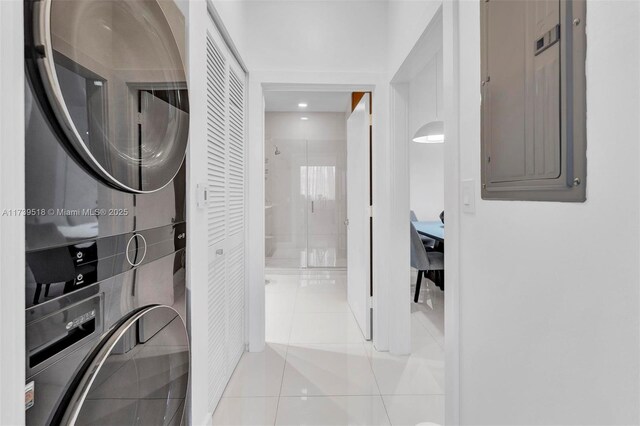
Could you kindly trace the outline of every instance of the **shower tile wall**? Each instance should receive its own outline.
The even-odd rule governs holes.
[[[346,217],[346,113],[307,113],[267,112],[265,118],[265,192],[266,266],[274,268],[323,267],[346,267],[346,228],[344,224]],[[300,120],[302,116],[309,117],[306,121]]]

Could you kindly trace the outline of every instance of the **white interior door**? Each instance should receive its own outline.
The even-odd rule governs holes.
[[[371,306],[370,241],[371,237],[370,216],[370,94],[365,94],[349,118],[347,125],[347,236],[348,251],[347,256],[348,272],[348,302],[366,340],[371,340]]]
[[[208,332],[208,391],[209,411],[213,412],[244,350],[245,344],[244,328],[245,284],[244,268],[245,196],[245,117],[245,75],[229,51],[211,20],[206,41],[207,69],[206,93],[207,133],[207,173],[208,177],[207,210],[208,235]]]

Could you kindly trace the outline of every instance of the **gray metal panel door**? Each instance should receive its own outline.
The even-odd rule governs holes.
[[[482,123],[482,198],[503,199],[565,201],[585,201],[586,159],[585,51],[586,47],[585,22],[585,5],[583,0],[486,0],[481,3]]]
[[[484,93],[488,107],[483,123],[488,136],[487,157],[487,177],[490,182],[505,182],[532,179],[558,178],[560,171],[560,47],[558,42],[536,55],[536,40],[555,29],[559,23],[559,0],[538,0],[528,1],[492,0],[487,4],[486,27],[486,72],[489,77]]]

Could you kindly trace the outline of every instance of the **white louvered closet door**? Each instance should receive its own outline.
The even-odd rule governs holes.
[[[228,331],[229,347],[229,361],[235,367],[244,349],[244,304],[245,300],[244,289],[244,263],[245,193],[245,180],[244,119],[245,75],[235,61],[230,61],[228,80],[228,101],[227,105],[228,121],[227,178],[227,239],[228,247],[227,278],[227,292],[229,316],[229,327]]]
[[[207,89],[207,106],[208,224],[208,352],[209,411],[213,412],[232,373],[245,349],[244,327],[245,282],[244,277],[244,241],[245,169],[244,125],[245,74],[229,51],[212,22],[210,22],[207,37]]]

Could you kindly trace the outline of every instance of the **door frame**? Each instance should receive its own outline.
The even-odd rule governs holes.
[[[24,296],[25,264],[25,226],[24,215],[19,212],[25,208],[25,156],[24,137],[25,129],[24,80],[23,1],[0,1],[0,52],[3,58],[0,64],[0,89],[3,95],[0,100],[0,213],[6,209],[19,210],[14,216],[0,216],[0,339],[3,343],[0,349],[0,381],[2,385],[2,398],[0,402],[0,424],[25,424],[25,404],[24,400],[25,378],[25,300]]]
[[[249,315],[248,348],[250,352],[263,351],[265,344],[265,280],[264,165],[264,116],[265,112],[264,93],[270,91],[372,92],[374,124],[373,131],[374,176],[373,180],[374,200],[388,200],[389,188],[388,179],[389,169],[388,96],[389,81],[386,73],[319,73],[263,71],[249,73],[249,101],[248,192],[248,212],[249,254],[247,263],[248,301],[247,310]],[[385,260],[390,253],[386,243],[389,232],[387,225],[389,217],[388,203],[374,203],[374,234],[373,239],[374,253],[373,342],[376,350],[398,352],[398,337],[390,331],[396,329],[390,323],[395,320],[394,307],[388,296],[396,291],[389,278],[389,267]]]
[[[445,268],[446,272],[445,303],[445,419],[447,424],[460,425],[460,264],[461,226],[460,222],[461,202],[460,186],[462,181],[460,173],[460,102],[459,95],[461,83],[460,79],[459,16],[460,0],[452,0],[442,3],[443,31],[443,79],[444,111],[446,135],[448,143],[445,143],[444,158],[445,208],[448,212],[447,219],[448,248],[445,248],[447,257]]]
[[[445,246],[446,263],[445,312],[445,424],[456,425],[460,423],[460,279],[460,214],[461,210],[460,195],[460,178],[459,103],[459,0],[453,0],[443,3],[419,37],[414,47],[404,60],[394,78],[398,77],[405,65],[415,67],[420,60],[415,57],[424,54],[425,45],[420,43],[435,27],[442,32],[444,115],[446,139],[444,149],[444,202],[447,219],[447,242]],[[410,259],[407,221],[410,210],[409,187],[409,154],[410,138],[408,126],[409,106],[409,83],[392,80],[390,87],[390,131],[393,147],[391,181],[392,193],[392,214],[393,230],[405,230],[390,243],[398,249],[392,265],[397,282],[407,283],[400,293],[402,297],[394,302],[398,304],[395,309],[402,309],[401,304],[411,299],[409,264]]]

